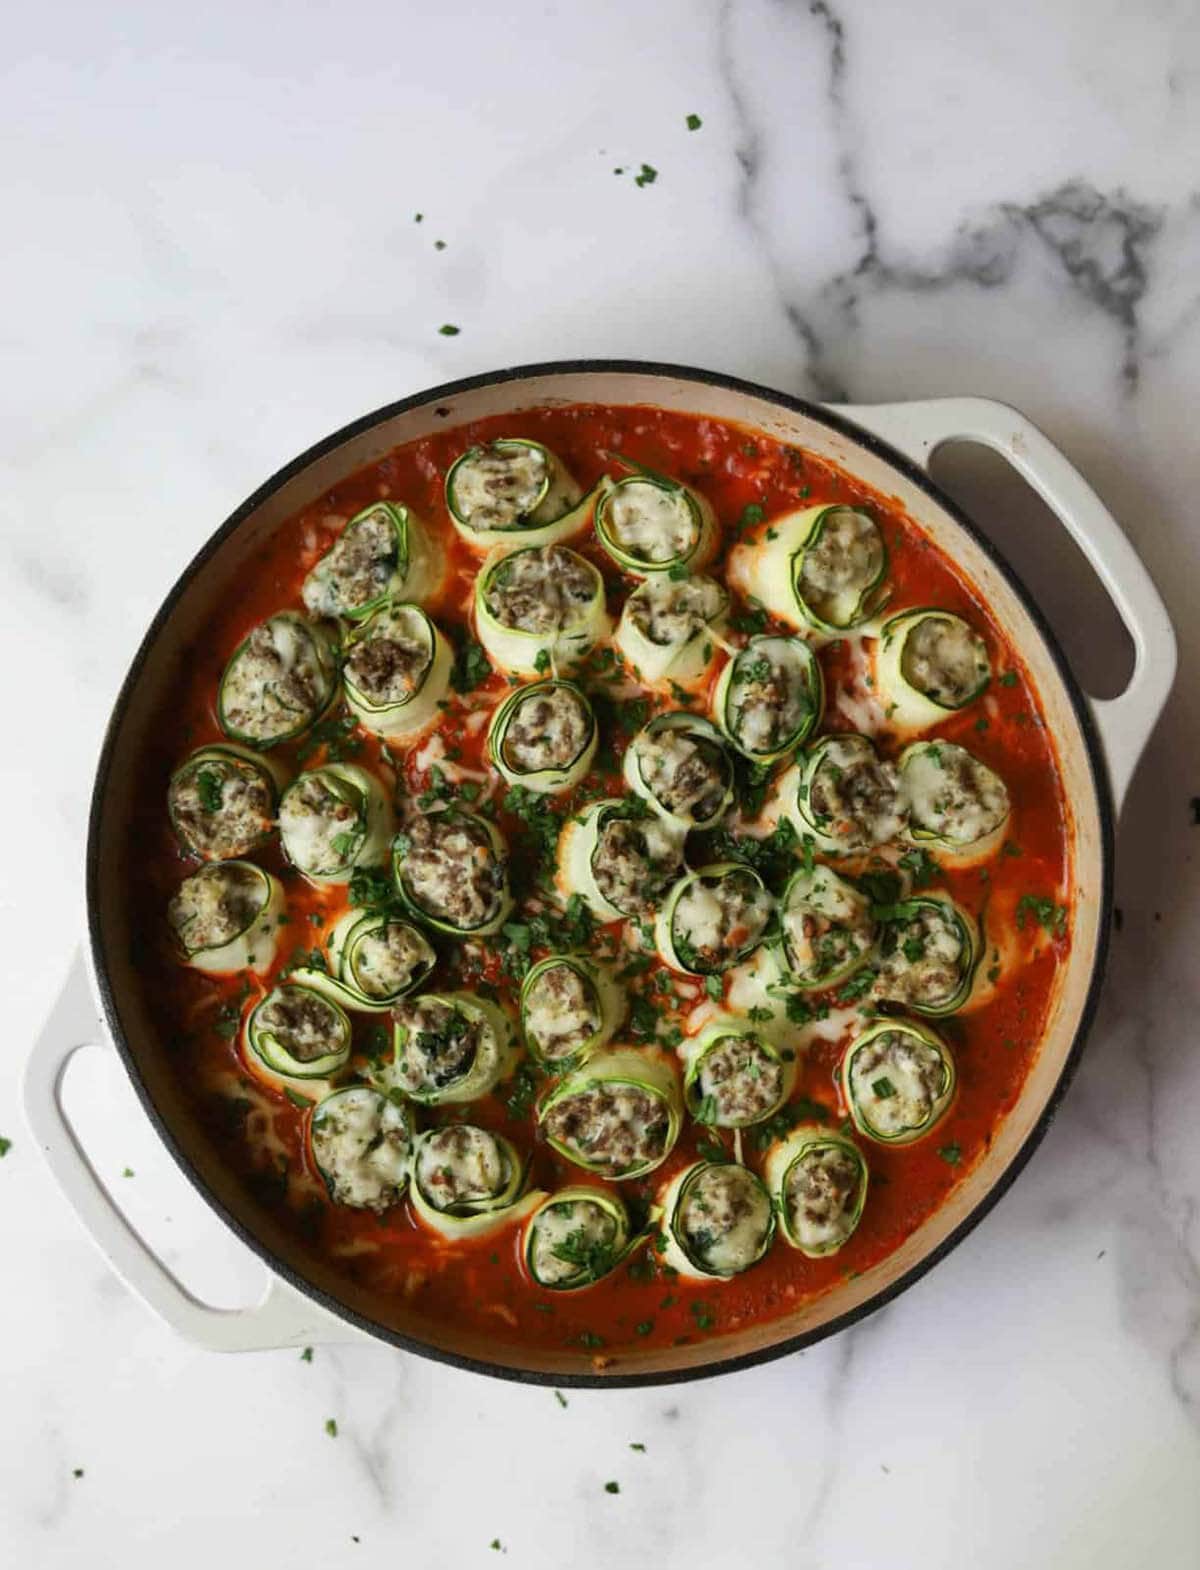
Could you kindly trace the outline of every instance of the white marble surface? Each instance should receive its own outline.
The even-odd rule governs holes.
[[[851,1334],[759,1371],[660,1392],[553,1394],[489,1383],[374,1347],[225,1358],[190,1350],[111,1278],[50,1182],[19,1119],[18,1074],[76,940],[84,809],[102,724],[140,630],[187,556],[260,479],[327,429],[413,388],[501,364],[590,353],[665,358],[728,369],[796,392],[865,401],[974,391],[1015,401],[1071,453],[1119,514],[1168,596],[1193,670],[1200,300],[1200,20],[1193,4],[1104,0],[908,0],[548,3],[161,4],[47,0],[10,13],[0,36],[0,166],[4,196],[0,322],[0,631],[13,737],[0,752],[0,812],[19,827],[0,882],[0,944],[10,1005],[0,1066],[0,1132],[14,1141],[0,1168],[0,1561],[17,1566],[279,1564],[489,1565],[497,1536],[513,1565],[823,1566],[1193,1570],[1200,1558],[1200,1069],[1197,1053],[1196,688],[1185,674],[1134,788],[1120,837],[1120,933],[1105,1001],[1080,1078],[1044,1145],[1003,1205],[932,1276]],[[91,1053],[72,1078],[71,1103],[118,1193],[185,1276],[224,1303],[253,1298],[261,1270],[198,1206],[160,1152],[110,1054]],[[1106,621],[1076,579],[1043,587],[1086,659]],[[645,161],[660,172],[651,186],[611,172]]]

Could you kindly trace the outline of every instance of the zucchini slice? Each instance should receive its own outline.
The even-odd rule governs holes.
[[[541,1190],[523,1194],[528,1173],[527,1162],[504,1135],[470,1124],[457,1123],[426,1130],[415,1141],[412,1166],[411,1197],[415,1213],[425,1225],[451,1241],[483,1236],[526,1218],[545,1197]]]
[[[640,805],[621,799],[605,799],[591,803],[567,822],[559,835],[556,884],[565,900],[578,893],[601,922],[606,922],[644,915],[677,877],[683,861],[683,833],[661,819],[646,815]]]
[[[391,805],[381,783],[363,767],[344,763],[329,763],[299,774],[283,794],[279,809],[279,827],[283,847],[291,863],[311,882],[319,884],[347,884],[356,868],[385,864],[394,826]]]
[[[255,864],[240,859],[209,863],[183,880],[168,905],[167,920],[184,961],[193,968],[215,975],[230,974],[247,968],[259,975],[269,970],[278,951],[280,929],[286,919],[286,899],[281,882]]]
[[[677,578],[668,573],[656,573],[642,582],[626,600],[613,636],[613,643],[637,678],[645,684],[662,686],[671,681],[688,689],[701,686],[714,662],[727,624],[730,599],[728,591],[711,577],[695,576]]]
[[[612,560],[627,573],[641,578],[668,572],[701,571],[716,553],[720,533],[712,507],[703,496],[673,479],[638,466],[638,471],[611,484],[597,502],[594,523],[597,539]]]
[[[744,1272],[760,1261],[770,1249],[775,1233],[775,1214],[770,1194],[761,1179],[748,1168],[733,1162],[699,1161],[683,1169],[668,1185],[661,1200],[661,1227],[667,1241],[662,1261],[689,1279],[727,1279]]]
[[[877,694],[886,707],[888,725],[895,731],[919,731],[943,721],[950,715],[964,709],[984,692],[990,682],[990,662],[985,641],[963,618],[935,607],[918,607],[892,616],[883,624],[875,654],[875,683]]]
[[[352,1031],[351,1020],[339,1004],[310,987],[289,979],[275,987],[252,1009],[245,1027],[246,1049],[270,1075],[285,1080],[324,1080],[345,1066],[351,1053]]]
[[[335,1091],[317,1103],[310,1120],[309,1139],[313,1164],[322,1176],[332,1202],[381,1214],[401,1200],[408,1183],[415,1131],[412,1109],[401,1101],[392,1100],[367,1086],[353,1085]]]
[[[762,634],[752,638],[725,666],[713,692],[712,709],[714,719],[735,747],[753,763],[770,763],[779,759],[803,743],[819,723],[824,702],[824,683],[821,667],[812,647],[800,638]]]
[[[780,953],[791,984],[803,990],[819,990],[834,987],[855,973],[874,953],[878,927],[871,913],[871,901],[862,891],[821,862],[807,870],[800,868],[788,881],[781,900],[781,930]]]
[[[522,1241],[522,1256],[528,1275],[535,1284],[550,1291],[577,1291],[592,1285],[616,1268],[629,1253],[630,1227],[627,1211],[619,1196],[594,1187],[578,1185],[566,1187],[543,1198],[526,1223]]]
[[[717,863],[688,872],[674,884],[656,914],[655,942],[663,963],[686,974],[702,976],[716,975],[738,963],[760,944],[772,918],[775,902],[758,873],[742,862]]]
[[[498,931],[514,907],[508,880],[508,847],[497,826],[481,816],[454,808],[438,812],[414,815],[393,840],[393,874],[402,901],[416,918],[438,931],[457,937],[486,936]]]
[[[456,531],[474,549],[484,553],[497,545],[545,545],[573,537],[587,528],[597,491],[585,495],[558,457],[541,443],[521,438],[501,438],[487,445],[471,447],[452,464],[445,479],[446,505]]]
[[[393,1059],[378,1072],[379,1085],[425,1105],[468,1103],[483,1097],[512,1072],[518,1053],[515,1029],[506,1011],[496,1003],[464,992],[421,995],[400,1001],[393,1010]]]
[[[836,854],[856,854],[899,839],[904,829],[907,807],[901,777],[895,765],[879,758],[869,737],[851,733],[824,736],[809,749],[803,761],[785,772],[777,788],[784,809],[802,840],[808,835],[819,849]]]
[[[541,1103],[537,1117],[546,1140],[557,1153],[594,1175],[613,1181],[639,1177],[659,1167],[676,1144],[682,1123],[682,1101],[677,1077],[669,1061],[661,1054],[626,1048],[594,1056],[582,1067],[561,1081]]]
[[[711,1127],[739,1129],[753,1125],[771,1116],[789,1098],[796,1079],[795,1053],[790,1056],[742,1019],[728,1018],[714,1022],[684,1045],[684,1094],[686,1107],[695,1120]]]
[[[865,1157],[850,1138],[820,1125],[804,1123],[772,1147],[764,1163],[764,1176],[775,1203],[784,1240],[809,1258],[821,1258],[839,1251],[857,1228],[865,1205],[869,1178]]]
[[[974,917],[946,894],[920,892],[903,899],[883,921],[877,974],[872,996],[933,1017],[948,1015],[962,1009],[970,996],[983,949],[979,927]]]
[[[167,811],[176,836],[184,850],[205,860],[224,860],[243,856],[274,834],[279,791],[287,777],[279,764],[231,742],[206,745],[193,752],[171,776],[167,794]]]
[[[306,576],[301,591],[305,606],[313,616],[359,620],[370,615],[390,600],[421,600],[437,588],[438,571],[437,552],[423,524],[405,505],[379,500],[350,518],[334,543]]]
[[[449,692],[454,655],[445,637],[421,607],[411,603],[388,603],[369,614],[348,640],[343,670],[343,683],[348,706],[366,730],[390,738],[417,737],[440,716],[440,707]]]
[[[476,578],[474,597],[477,636],[495,666],[509,675],[559,674],[575,667],[610,632],[603,579],[595,566],[567,547],[554,544],[494,553],[483,564]]]
[[[954,743],[936,740],[913,743],[902,752],[899,760],[900,778],[909,803],[908,835],[917,845],[935,844],[964,864],[985,859],[998,849],[1005,835],[1011,810],[1008,788],[999,776],[966,749]]]
[[[329,706],[337,690],[338,651],[333,633],[292,611],[283,611],[258,624],[232,653],[220,678],[216,702],[218,720],[225,735],[262,751],[297,736],[314,724]]]
[[[488,757],[506,782],[540,794],[557,794],[573,788],[585,779],[597,751],[598,729],[591,705],[583,691],[571,681],[550,679],[514,689],[498,706],[489,725],[487,741]]]
[[[548,955],[530,968],[521,987],[520,1002],[522,1035],[531,1053],[544,1067],[557,1073],[574,1067],[610,1041],[623,1021],[627,1010],[627,995],[608,967],[580,954]]]
[[[704,717],[684,712],[667,712],[654,717],[634,737],[624,753],[623,771],[626,784],[657,814],[681,832],[713,827],[724,815],[733,801],[734,767],[718,729]]]
[[[956,1086],[956,1067],[948,1045],[928,1025],[914,1020],[888,1017],[871,1023],[851,1044],[842,1061],[841,1086],[853,1123],[860,1133],[882,1144],[905,1145],[922,1138],[938,1123],[951,1104]]]
[[[412,923],[381,912],[350,909],[332,927],[327,938],[328,970],[304,967],[292,971],[293,978],[331,998],[345,1009],[371,1013],[385,1013],[397,1000],[423,983],[435,967],[437,955],[423,932]]]
[[[886,599],[887,549],[878,524],[863,510],[835,504],[814,506],[770,520],[770,528],[741,551],[740,577],[744,591],[777,617],[797,629],[813,631],[826,638],[835,638],[873,618]]]

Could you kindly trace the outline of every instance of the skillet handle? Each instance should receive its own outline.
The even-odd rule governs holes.
[[[259,1303],[243,1309],[216,1309],[191,1295],[128,1222],[97,1175],[66,1116],[60,1091],[67,1066],[75,1052],[104,1042],[105,1034],[96,1012],[82,955],[77,952],[64,987],[34,1046],[26,1067],[22,1088],[27,1124],[53,1175],[88,1234],[121,1280],[183,1338],[210,1351],[243,1351],[288,1347],[359,1338],[358,1333],[326,1313],[273,1275]]]
[[[882,438],[925,469],[938,447],[957,438],[984,444],[1002,455],[1045,501],[1086,556],[1116,606],[1135,646],[1134,672],[1124,693],[1112,700],[1088,699],[1103,747],[1114,805],[1119,811],[1141,755],[1168,698],[1176,670],[1176,638],[1167,610],[1147,571],[1115,519],[1081,474],[1033,423],[1006,403],[980,398],[953,398],[884,405],[844,406],[835,411]]]

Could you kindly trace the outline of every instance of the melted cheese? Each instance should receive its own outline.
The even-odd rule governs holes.
[[[668,490],[647,480],[631,479],[617,484],[603,507],[604,523],[615,544],[632,557],[643,562],[664,563],[678,559],[695,547],[698,533],[698,524],[684,492],[677,489]]]

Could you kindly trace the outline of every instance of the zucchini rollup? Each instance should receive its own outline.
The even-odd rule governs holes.
[[[893,764],[879,759],[869,738],[854,733],[822,737],[808,752],[803,762],[788,770],[777,786],[784,808],[801,838],[809,835],[820,849],[841,854],[856,854],[897,839],[904,828],[906,804],[899,773]]]
[[[565,900],[577,892],[603,923],[644,914],[675,879],[682,865],[683,834],[658,818],[646,816],[635,804],[617,798],[593,802],[561,829],[557,852],[557,884]]]
[[[607,967],[580,954],[550,955],[534,965],[525,977],[519,997],[523,1037],[533,1056],[547,1068],[557,1072],[572,1068],[610,1041],[624,1019],[627,1005],[626,994]]]
[[[356,868],[385,863],[394,826],[391,806],[380,782],[365,770],[353,764],[332,763],[301,773],[282,795],[279,812],[279,828],[284,849],[291,863],[314,884],[347,884]]]
[[[800,629],[812,629],[832,639],[870,619],[886,598],[882,585],[887,567],[887,552],[881,531],[868,513],[842,505],[812,507],[771,520],[769,531],[742,549],[739,575],[744,591],[780,619]]]
[[[769,1192],[758,1175],[737,1163],[700,1161],[682,1170],[668,1185],[661,1201],[661,1227],[667,1241],[662,1261],[685,1277],[726,1279],[743,1272],[764,1258],[773,1242],[776,1217]]]
[[[444,636],[419,605],[407,603],[385,605],[369,615],[348,641],[342,679],[348,705],[365,729],[388,738],[414,738],[436,720],[449,689],[454,654]]]
[[[484,552],[495,546],[516,544],[545,545],[573,537],[587,526],[596,491],[581,499],[581,489],[557,456],[541,444],[530,440],[510,438],[467,449],[447,472],[445,488],[447,508],[456,531],[474,549]]]
[[[896,731],[925,729],[967,706],[982,694],[990,681],[990,664],[985,642],[963,618],[948,612],[931,607],[912,608],[888,619],[881,630],[875,658],[876,690],[886,708],[888,724]]]
[[[304,968],[292,971],[293,978],[327,996],[348,1010],[385,1013],[397,999],[417,988],[428,976],[436,963],[436,953],[423,933],[413,924],[382,913],[351,909],[332,927],[327,939],[328,969]]]
[[[868,896],[824,864],[816,864],[811,871],[799,870],[789,880],[781,901],[781,953],[791,984],[804,990],[817,990],[836,986],[858,970],[873,952],[877,931]]]
[[[764,635],[754,637],[727,663],[713,692],[713,717],[737,749],[752,762],[772,763],[803,743],[819,721],[825,699],[822,670],[813,649],[800,638]]]
[[[623,769],[626,784],[656,813],[680,831],[713,827],[725,813],[733,800],[734,770],[718,729],[702,717],[682,712],[659,714],[638,732],[625,751]]]
[[[702,976],[719,974],[745,957],[759,944],[773,913],[774,901],[757,872],[741,862],[713,864],[687,873],[672,887],[655,918],[655,942],[662,961],[677,971]]]
[[[983,948],[977,921],[947,895],[919,893],[902,900],[883,923],[878,974],[872,995],[930,1016],[948,1015],[962,1008],[969,997]]]
[[[788,1099],[796,1079],[795,1057],[786,1058],[770,1040],[747,1026],[743,1020],[729,1018],[713,1023],[685,1045],[684,1097],[689,1112],[700,1123],[719,1128],[746,1128],[772,1115]]]
[[[166,918],[186,964],[201,971],[220,975],[248,969],[260,975],[270,969],[278,950],[280,928],[286,918],[286,897],[279,881],[255,864],[239,860],[210,863],[183,880],[169,904]]]
[[[495,554],[482,565],[475,582],[475,612],[477,636],[495,665],[507,674],[538,675],[548,670],[556,674],[576,666],[609,631],[603,578],[592,564],[562,545],[548,545]]]
[[[233,739],[263,750],[298,736],[320,717],[336,695],[338,650],[332,633],[293,612],[283,611],[256,626],[231,655],[219,682],[216,713],[222,730]]]
[[[552,1291],[574,1291],[588,1287],[612,1271],[629,1253],[629,1217],[619,1196],[593,1187],[569,1186],[543,1198],[526,1223],[521,1251],[529,1277],[539,1286]]]
[[[508,883],[508,850],[502,834],[489,820],[453,807],[441,812],[416,815],[393,841],[393,873],[402,901],[420,921],[454,937],[485,936],[498,931],[514,907]]]
[[[246,1024],[246,1049],[270,1075],[285,1080],[323,1080],[345,1066],[351,1053],[352,1031],[350,1019],[337,1003],[308,986],[289,980],[272,989],[252,1010]]]
[[[699,571],[714,557],[718,541],[718,527],[712,507],[704,497],[671,478],[644,469],[612,483],[596,504],[594,527],[599,542],[615,563],[628,573],[640,577],[686,569]]]
[[[597,749],[598,729],[591,705],[579,687],[568,681],[548,680],[515,689],[495,710],[488,732],[488,755],[502,777],[511,785],[520,785],[538,794],[557,794],[580,784],[589,771]]]
[[[935,844],[962,861],[969,857],[973,861],[984,859],[998,848],[1003,839],[1010,814],[1009,794],[1002,779],[962,746],[937,740],[913,743],[899,756],[900,778],[909,803],[908,835],[916,844]]]
[[[419,1103],[431,1105],[472,1102],[485,1095],[511,1072],[517,1057],[515,1029],[507,1013],[499,1005],[464,992],[425,995],[400,1001],[393,1010],[393,1058],[379,1074],[380,1083]]]
[[[772,1147],[764,1163],[764,1176],[778,1210],[783,1237],[789,1245],[812,1259],[836,1253],[854,1233],[864,1209],[868,1187],[868,1168],[862,1153],[850,1138],[819,1125],[801,1125],[783,1140]]]
[[[946,1112],[954,1095],[957,1071],[948,1046],[928,1025],[912,1020],[885,1017],[868,1026],[851,1044],[844,1057],[841,1070],[842,1091],[858,1132],[880,1143],[900,1145],[911,1143],[927,1134]]]
[[[351,518],[330,548],[307,575],[301,591],[305,606],[314,616],[358,620],[370,615],[389,600],[422,600],[436,587],[437,553],[422,523],[406,506],[379,500]]]
[[[527,1163],[505,1136],[470,1124],[453,1124],[429,1130],[417,1137],[413,1156],[411,1194],[414,1211],[428,1227],[451,1240],[479,1237],[509,1225],[531,1213],[545,1196],[539,1191],[522,1196],[527,1174]]]
[[[168,812],[173,829],[183,848],[207,861],[242,857],[274,833],[279,790],[286,776],[279,765],[244,748],[232,744],[222,743],[205,746],[192,753],[170,778],[167,796]]]
[[[639,1177],[659,1167],[676,1143],[682,1122],[682,1102],[677,1078],[669,1062],[663,1056],[636,1049],[624,1049],[592,1057],[584,1066],[564,1079],[541,1104],[538,1120],[549,1145],[563,1157],[599,1177],[615,1180]]]
[[[712,664],[727,623],[730,597],[725,587],[708,577],[698,576],[676,579],[663,572],[647,578],[626,600],[613,636],[613,643],[639,680],[648,685],[662,685],[670,681],[685,687],[700,686]]]
[[[381,1213],[400,1201],[407,1186],[415,1131],[411,1107],[393,1100],[366,1086],[356,1085],[334,1091],[317,1105],[311,1118],[309,1139],[312,1159],[334,1203]]]

